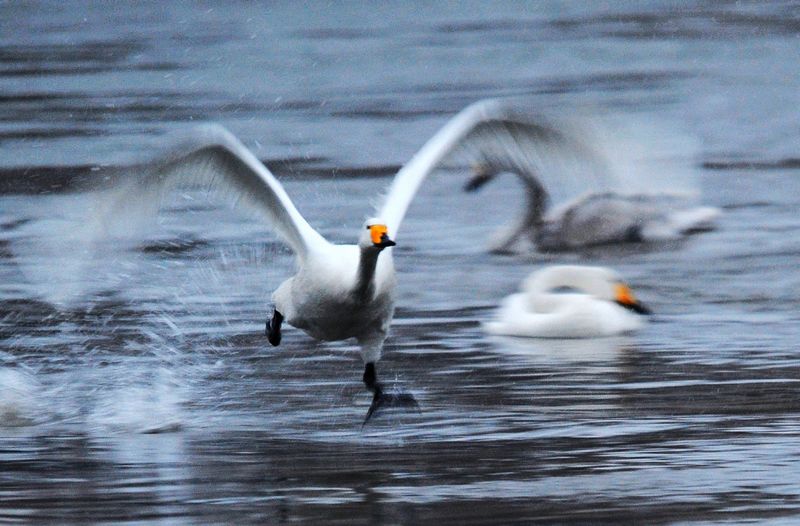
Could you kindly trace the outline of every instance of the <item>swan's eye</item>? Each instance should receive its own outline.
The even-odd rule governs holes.
[[[622,283],[615,284],[615,297],[616,301],[622,304],[627,305],[634,305],[638,303],[638,302],[630,288],[626,285]]]
[[[388,234],[388,229],[385,225],[379,224],[368,226],[373,244],[378,245],[382,244],[384,241],[384,236]]]

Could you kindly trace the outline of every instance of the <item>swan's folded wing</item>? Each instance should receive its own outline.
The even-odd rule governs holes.
[[[396,175],[378,215],[385,220],[390,231],[395,235],[411,201],[426,176],[436,169],[455,160],[458,164],[478,166],[496,172],[513,172],[537,178],[548,194],[559,194],[559,186],[567,183],[566,179],[579,175],[584,184],[587,177],[599,179],[607,178],[607,168],[602,158],[591,147],[543,119],[519,112],[498,100],[484,100],[470,105],[454,117],[430,139]]]
[[[126,171],[130,180],[125,182],[128,195],[121,193],[113,206],[118,208],[111,213],[126,209],[126,201],[133,198],[133,189],[141,201],[142,195],[157,201],[165,193],[176,186],[185,185],[199,187],[216,196],[225,197],[235,205],[247,205],[266,218],[275,231],[290,245],[299,257],[303,257],[310,248],[326,243],[323,237],[311,227],[298,211],[279,182],[263,164],[237,139],[223,127],[216,125],[205,125],[194,129],[174,141],[157,157]]]

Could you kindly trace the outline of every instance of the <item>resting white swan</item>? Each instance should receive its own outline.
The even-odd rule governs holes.
[[[493,320],[484,324],[487,332],[499,335],[544,338],[585,338],[615,335],[636,330],[644,324],[644,315],[650,313],[635,297],[628,286],[615,271],[606,268],[598,267],[564,265],[548,267],[532,273],[523,283],[522,292],[511,295],[504,299]]]
[[[523,185],[527,202],[524,214],[513,224],[497,233],[490,248],[497,253],[512,252],[521,240],[529,239],[541,250],[568,250],[590,245],[638,241],[660,241],[677,239],[689,234],[713,229],[719,209],[696,205],[697,189],[693,171],[677,162],[660,158],[669,155],[647,150],[637,159],[635,149],[609,130],[599,133],[587,122],[566,124],[518,112],[508,105],[496,110],[502,117],[505,149],[466,153],[475,173],[465,186],[466,191],[476,191],[503,171],[516,174]],[[656,130],[634,137],[648,148],[659,150],[658,140],[667,141]],[[485,125],[496,129],[497,115],[491,115]]]

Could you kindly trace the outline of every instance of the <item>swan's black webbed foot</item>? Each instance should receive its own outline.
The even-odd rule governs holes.
[[[374,393],[372,402],[365,417],[362,427],[370,420],[372,416],[382,409],[389,408],[410,408],[420,412],[419,404],[411,393],[403,392],[392,392],[388,393],[384,392],[378,384]]]
[[[380,384],[376,380],[375,363],[366,363],[363,379],[367,389],[373,392],[373,399],[365,418],[362,427],[370,420],[372,416],[380,410],[386,408],[398,408],[402,407],[415,409],[418,413],[420,410],[419,405],[414,397],[411,393],[403,392],[385,392]]]
[[[274,310],[272,318],[267,320],[265,330],[265,332],[271,345],[278,346],[281,340],[281,325],[284,319],[282,314],[278,311]]]

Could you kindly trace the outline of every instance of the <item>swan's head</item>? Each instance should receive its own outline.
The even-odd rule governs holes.
[[[389,236],[388,229],[384,221],[378,218],[370,218],[364,224],[364,229],[359,240],[359,246],[364,249],[374,249],[380,250],[397,245]]]
[[[590,267],[574,266],[574,270],[584,275],[577,277],[578,284],[582,284],[584,290],[598,298],[610,301],[637,314],[648,315],[652,312],[638,300],[630,287],[616,271],[602,267]]]
[[[473,176],[467,181],[463,189],[468,192],[476,191],[485,184],[490,181],[497,175],[497,171],[491,168],[488,163],[481,162],[477,162],[472,165]]]

